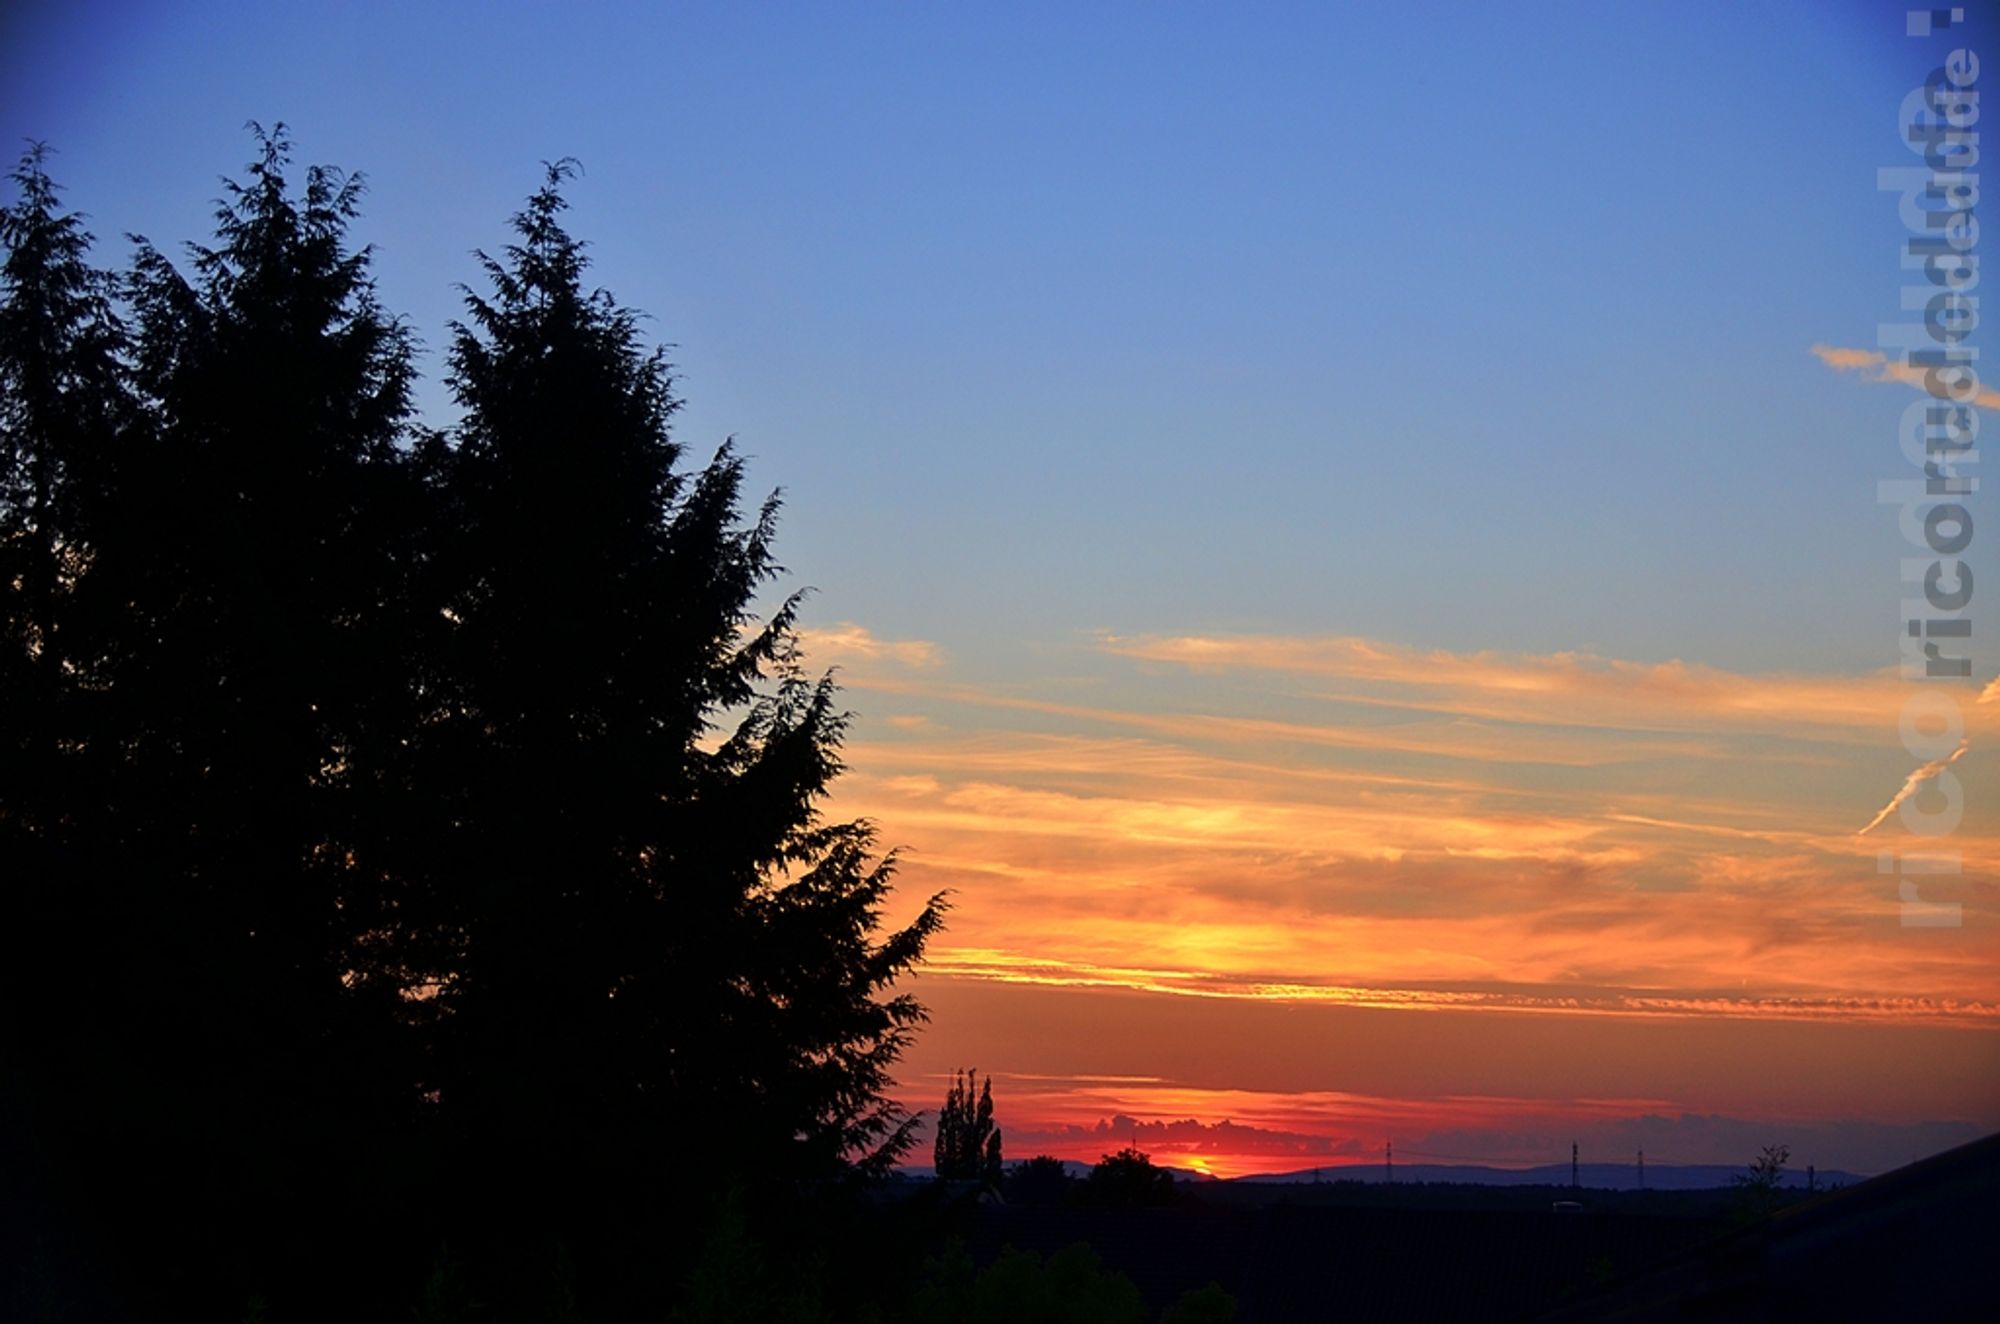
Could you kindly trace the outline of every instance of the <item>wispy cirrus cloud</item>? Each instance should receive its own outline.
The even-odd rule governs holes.
[[[1462,711],[1415,694],[1384,700],[1363,695],[1308,696],[1358,710],[1342,719],[1321,715],[1311,720],[1227,712],[1192,712],[1046,698],[967,685],[872,673],[843,677],[850,687],[918,701],[1013,713],[1018,717],[989,719],[989,725],[1003,729],[1024,719],[1045,718],[1066,726],[1133,730],[1168,741],[1229,745],[1246,749],[1313,747],[1358,754],[1407,755],[1457,761],[1589,767],[1653,757],[1802,760],[1813,756],[1797,751],[1745,750],[1685,727],[1679,736],[1671,729],[1624,728],[1619,744],[1571,729],[1584,723]],[[1399,709],[1445,721],[1352,721],[1363,709]],[[1506,720],[1524,725],[1504,730],[1489,724]],[[1832,728],[1814,727],[1818,739],[1832,735]]]
[[[1772,1021],[1795,1021],[1954,1024],[2000,1030],[2000,1001],[1902,996],[1748,996],[1711,987],[1669,991],[1568,982],[1513,983],[1475,980],[1411,981],[1399,986],[1385,984],[1340,986],[1274,977],[1239,978],[1197,971],[1119,967],[1026,958],[1006,952],[953,947],[927,965],[935,975],[1074,989],[1133,989],[1168,995],[1391,1010],[1478,1010],[1577,1015],[1716,1015]]]
[[[901,668],[924,670],[940,666],[944,660],[942,652],[934,642],[916,639],[885,639],[877,636],[864,626],[849,622],[841,622],[829,626],[801,628],[798,635],[807,658],[817,664],[888,663]]]
[[[1906,689],[1893,667],[1856,677],[1790,673],[1746,674],[1685,662],[1642,663],[1573,652],[1536,655],[1415,649],[1362,638],[1335,636],[1105,635],[1097,646],[1113,655],[1201,670],[1271,671],[1355,684],[1356,688],[1330,696],[1353,702],[1383,704],[1502,721],[1634,731],[1750,731],[1824,739],[1891,730]]]
[[[1929,387],[1924,370],[1901,361],[1892,360],[1883,352],[1816,344],[1811,347],[1811,352],[1834,371],[1857,374],[1867,381],[1900,383],[1918,390],[1929,392]],[[1968,402],[1983,409],[2000,409],[2000,391],[1990,387],[1981,387]]]

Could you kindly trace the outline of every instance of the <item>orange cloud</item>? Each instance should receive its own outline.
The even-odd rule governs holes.
[[[926,669],[941,665],[943,656],[936,644],[923,640],[893,640],[879,638],[865,627],[848,621],[826,627],[803,628],[798,631],[805,656],[816,663],[887,662],[903,668]]]
[[[1810,351],[1829,367],[1837,371],[1855,373],[1870,381],[1902,383],[1920,391],[1931,391],[1924,370],[1900,361],[1891,361],[1885,353],[1815,344]],[[1969,402],[1984,409],[2000,409],[2000,390],[1982,387],[1973,396]]]

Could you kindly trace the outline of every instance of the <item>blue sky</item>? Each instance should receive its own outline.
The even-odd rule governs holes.
[[[437,346],[474,246],[493,246],[545,157],[580,157],[573,222],[596,245],[598,277],[680,347],[690,446],[734,435],[792,500],[783,548],[827,616],[942,641],[956,656],[1000,658],[1020,638],[1055,646],[1096,628],[1355,632],[1423,647],[1560,649],[1786,670],[1877,666],[1892,646],[1895,536],[1872,501],[1900,393],[1833,377],[1806,352],[1813,342],[1866,346],[1894,308],[1896,220],[1871,177],[1897,157],[1893,110],[1917,70],[1889,7],[1862,5],[867,6],[342,6],[30,4],[9,22],[0,127],[56,145],[58,172],[108,240],[133,229],[164,243],[202,236],[216,179],[248,158],[247,118],[291,123],[302,159],[363,169],[374,188],[358,236],[379,245],[383,292]]]

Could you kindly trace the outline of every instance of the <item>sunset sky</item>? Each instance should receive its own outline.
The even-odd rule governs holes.
[[[438,352],[459,293],[549,158],[579,157],[570,221],[592,244],[596,276],[672,344],[686,403],[676,434],[698,456],[733,434],[758,485],[785,489],[784,588],[809,587],[808,656],[838,670],[855,717],[833,813],[871,817],[901,854],[902,907],[949,888],[955,909],[916,987],[934,1015],[901,1074],[907,1104],[934,1109],[955,1066],[991,1071],[1008,1153],[1091,1158],[1126,1143],[1222,1174],[1377,1161],[1387,1140],[1410,1161],[1593,1161],[1744,1162],[1774,1142],[1821,1167],[1875,1172],[2000,1127],[2000,698],[1981,596],[1964,706],[1962,874],[1924,892],[1962,906],[1960,927],[1905,927],[1878,853],[1912,846],[1893,804],[1920,766],[1898,735],[1904,541],[1876,483],[1910,477],[1895,432],[1913,386],[1877,355],[1877,325],[1899,321],[1901,220],[1875,171],[1916,162],[1897,137],[1897,106],[1956,43],[2000,57],[1991,32],[1909,39],[1900,4],[1013,5],[18,5],[0,15],[0,130],[53,145],[53,171],[121,266],[133,232],[166,246],[206,235],[219,180],[251,156],[245,120],[288,123],[302,159],[361,169],[382,297],[430,345],[421,397],[430,422],[451,420]],[[1968,561],[1989,586],[1997,533],[1982,526]]]

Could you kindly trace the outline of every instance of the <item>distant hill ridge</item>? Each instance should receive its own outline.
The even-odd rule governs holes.
[[[1533,1186],[1570,1187],[1571,1165],[1563,1163],[1516,1169],[1473,1164],[1397,1164],[1394,1170],[1395,1183],[1453,1183],[1498,1186]],[[1748,1171],[1747,1165],[1647,1163],[1643,1188],[1672,1191],[1705,1190],[1730,1187]],[[1248,1174],[1226,1180],[1238,1185],[1355,1182],[1385,1184],[1385,1171],[1381,1164],[1354,1164],[1267,1174]],[[1577,1166],[1577,1185],[1586,1190],[1640,1190],[1636,1164],[1584,1163]],[[1857,1185],[1867,1176],[1837,1169],[1816,1172],[1816,1184],[1820,1190]],[[1219,1180],[1212,1175],[1163,1163],[1178,1180],[1204,1182]],[[1785,1171],[1780,1185],[1786,1189],[1804,1190],[1808,1174],[1802,1169]],[[1072,1178],[1085,1178],[1093,1165],[1083,1161],[1063,1160],[1064,1169]],[[908,1165],[899,1169],[899,1175],[917,1180],[933,1176],[928,1166]],[[1010,1172],[1018,1163],[1007,1163]]]
[[[1521,1169],[1502,1168],[1483,1165],[1395,1164],[1395,1183],[1457,1183],[1512,1186],[1571,1186],[1572,1171],[1568,1162]],[[1644,1188],[1664,1190],[1700,1190],[1731,1186],[1748,1171],[1747,1165],[1699,1164],[1649,1164],[1645,1165]],[[1381,1184],[1387,1179],[1383,1165],[1372,1164],[1308,1169],[1278,1174],[1253,1174],[1232,1179],[1240,1184],[1351,1181]],[[1641,1187],[1635,1163],[1582,1163],[1576,1168],[1576,1185],[1589,1189],[1632,1190]],[[1840,1170],[1817,1171],[1815,1181],[1819,1189],[1859,1184],[1865,1176]],[[1807,1173],[1802,1169],[1785,1171],[1780,1184],[1787,1189],[1806,1189]]]

